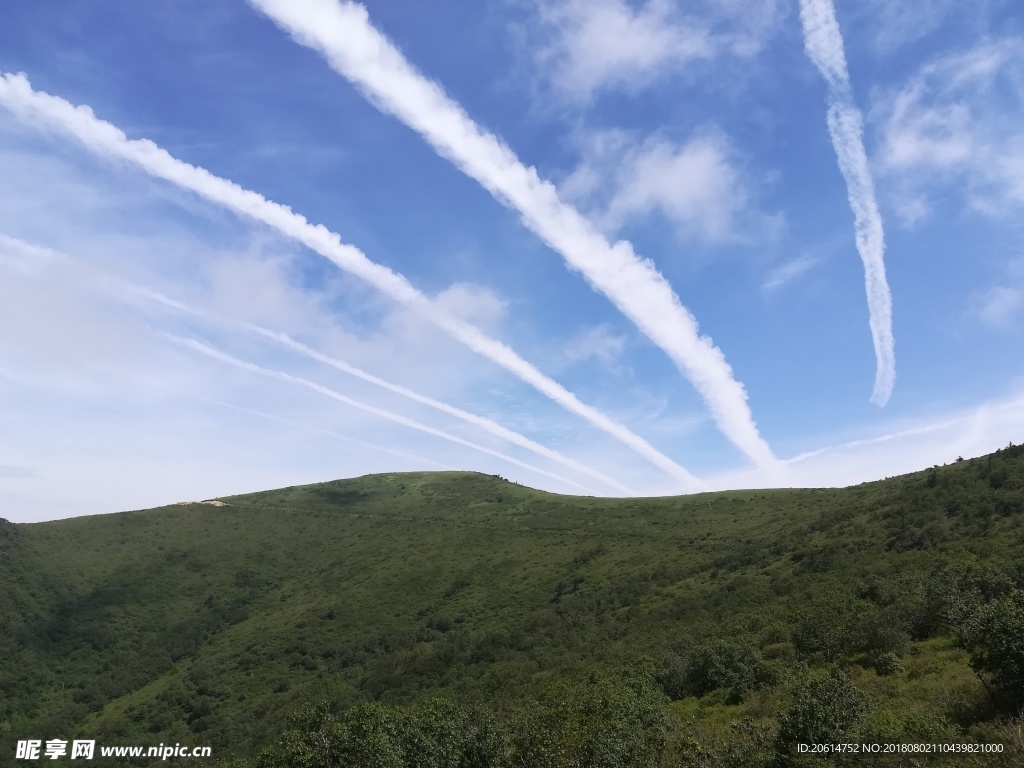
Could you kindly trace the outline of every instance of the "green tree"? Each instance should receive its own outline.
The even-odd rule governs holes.
[[[971,650],[971,665],[989,692],[995,705],[1003,712],[1015,716],[1024,714],[1024,591],[1017,589],[1000,598],[981,604],[967,621],[963,633],[964,644]]]
[[[685,681],[686,695],[702,696],[717,689],[727,689],[729,703],[738,703],[765,682],[767,671],[760,653],[748,644],[728,641],[716,641],[697,647],[688,657]]]
[[[403,746],[405,765],[411,768],[484,768],[505,765],[508,751],[507,737],[491,716],[480,712],[475,712],[440,697],[412,710],[405,722],[401,739]]]
[[[666,746],[667,724],[664,708],[665,699],[645,674],[621,680],[594,674],[581,684],[560,683],[550,688],[537,706],[529,708],[512,728],[516,736],[512,754],[513,764],[541,768],[630,768],[655,765]]]
[[[797,744],[833,743],[843,741],[845,737],[868,711],[868,699],[838,668],[833,668],[825,677],[803,681],[794,692],[794,703],[779,717],[779,726],[775,747],[778,766],[795,766],[803,764],[804,758],[797,751]]]
[[[260,768],[334,768],[341,765],[341,752],[344,733],[340,721],[331,713],[329,703],[323,702],[307,707],[291,716],[288,721],[288,728],[282,735],[275,746],[265,751],[256,763]]]

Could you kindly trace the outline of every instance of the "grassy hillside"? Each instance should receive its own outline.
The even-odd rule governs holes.
[[[253,756],[279,738],[291,713],[322,700],[341,712],[367,700],[407,708],[441,695],[473,712],[486,710],[503,722],[567,681],[578,690],[598,674],[651,682],[645,693],[667,716],[662,765],[759,765],[782,759],[778,740],[801,719],[798,706],[832,669],[864,699],[863,715],[829,733],[880,740],[1004,742],[1003,756],[928,758],[919,765],[1024,765],[1018,726],[1024,647],[1012,643],[1018,607],[1024,629],[1024,449],[1012,447],[991,456],[848,489],[728,492],[659,499],[602,499],[553,495],[475,473],[387,474],[225,498],[225,506],[195,504],[29,525],[0,524],[0,766],[13,756],[16,739],[85,736],[110,744],[209,743],[217,756]],[[876,764],[912,764],[905,755]]]

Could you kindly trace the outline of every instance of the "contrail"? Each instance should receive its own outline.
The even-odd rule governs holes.
[[[450,471],[460,471],[458,468],[385,446],[365,441],[331,430],[287,419],[267,413],[228,402],[205,397],[201,397],[200,400],[248,414],[298,429],[314,432],[330,436],[342,441],[389,453],[393,455]]]
[[[362,370],[337,357],[326,354],[296,340],[286,334],[176,300],[158,291],[127,281],[105,270],[89,265],[91,269],[105,282],[112,283],[121,291],[126,291],[180,312],[216,323],[240,328],[269,340],[332,368],[403,396],[461,420],[545,458],[604,482],[627,496],[636,496],[635,490],[587,465],[574,460],[491,419],[474,414]],[[70,256],[31,244],[0,232],[0,259],[4,259],[4,249],[16,250],[33,257],[33,261],[56,259],[76,263]],[[421,458],[397,452],[399,456],[425,461]],[[267,414],[253,413],[270,418]],[[293,426],[302,426],[288,421]]]
[[[137,285],[125,283],[117,279],[126,288],[151,300],[186,314],[240,327],[309,358],[397,394],[455,417],[482,429],[493,435],[601,481],[627,495],[636,495],[632,489],[596,470],[543,445],[488,418],[472,413],[422,394],[364,371],[336,357],[327,355],[284,334],[246,321],[225,317],[213,312],[197,308],[170,298],[159,292]]]
[[[525,225],[563,257],[570,268],[582,274],[591,287],[607,296],[619,310],[667,354],[701,394],[721,432],[758,465],[777,469],[781,467],[755,426],[743,385],[737,381],[721,350],[699,332],[698,323],[651,261],[638,256],[627,241],[612,243],[590,222],[559,198],[556,188],[520,161],[508,146],[476,124],[438,85],[418,72],[386,37],[371,24],[365,7],[351,2],[334,0],[249,0],[300,43],[321,52],[334,69],[357,86],[378,109],[391,114],[422,135],[436,151],[482,185],[501,203],[519,212]]]
[[[362,370],[337,357],[326,354],[296,340],[286,334],[176,300],[160,292],[125,280],[101,268],[80,263],[68,255],[34,245],[0,232],[0,259],[4,259],[4,250],[13,250],[30,256],[34,262],[56,259],[86,267],[103,281],[114,285],[117,290],[133,294],[183,313],[220,324],[241,328],[328,366],[471,424],[534,453],[606,483],[628,496],[636,496],[633,489],[536,441],[503,426],[494,420],[474,414]],[[403,454],[373,443],[361,443],[409,459],[428,461],[410,454]],[[319,431],[356,442],[360,440],[323,429]],[[277,417],[247,409],[239,409],[271,420]],[[283,423],[301,427],[305,425],[278,419]]]
[[[510,372],[569,411],[581,417],[627,446],[692,490],[700,490],[706,487],[704,483],[641,437],[597,409],[584,403],[560,384],[545,375],[505,344],[486,335],[476,327],[442,309],[399,274],[369,259],[358,249],[342,242],[340,236],[321,225],[314,225],[287,207],[200,168],[178,160],[149,140],[130,140],[116,126],[101,120],[86,106],[75,107],[65,100],[34,90],[25,75],[4,73],[0,77],[0,101],[21,119],[64,131],[92,150],[131,162],[152,175],[172,182],[226,208],[259,221],[313,250],[347,271],[360,277],[395,300],[419,312],[425,318],[474,351]]]
[[[863,124],[862,117],[853,100],[842,38],[832,0],[800,0],[800,15],[804,33],[806,53],[825,79],[829,86],[828,129],[848,191],[848,197],[854,216],[856,246],[864,266],[869,319],[876,359],[876,374],[871,402],[883,407],[891,397],[896,377],[891,294],[886,278],[884,259],[884,232],[863,140]]]
[[[66,254],[40,247],[0,232],[0,260],[4,259],[4,249],[19,251],[37,262],[58,258],[67,263],[86,267],[104,282],[112,284],[112,291],[137,295],[181,313],[217,323],[236,327],[260,336],[304,356],[407,398],[455,417],[516,445],[601,481],[628,496],[637,495],[633,489],[594,469],[487,418],[429,397],[364,371],[338,358],[327,355],[284,334],[247,321],[229,317],[173,299],[158,291],[123,279],[95,266],[82,264]]]
[[[390,421],[492,456],[563,483],[583,489],[595,496],[596,491],[570,479],[524,462],[511,456],[475,443],[400,415],[359,401],[309,380],[280,371],[266,368],[231,356],[194,339],[187,338],[161,333],[165,338],[209,357],[244,370],[289,383],[304,387],[357,409]]]
[[[99,268],[91,267],[91,271],[122,290],[126,290],[186,314],[228,324],[237,325],[278,342],[353,375],[449,413],[470,415],[469,423],[488,422],[484,417],[479,417],[373,376],[337,359],[327,357],[283,334],[243,321],[229,318],[176,301],[157,291],[126,281]],[[392,448],[362,440],[327,429],[297,422],[231,403],[204,397],[201,400],[297,428],[320,433],[351,443],[444,469],[457,471],[457,468]],[[57,260],[70,264],[77,263],[65,254],[35,245],[0,232],[0,260],[3,260],[4,250],[13,250],[29,256],[33,262]],[[581,470],[631,494],[631,490],[591,469],[494,423],[489,423],[498,428],[494,433],[503,437],[505,431],[522,439],[524,447],[536,446],[545,457],[545,449],[568,465]],[[12,266],[19,267],[20,263],[12,261]]]
[[[866,438],[804,452],[785,460],[786,464],[800,463],[824,454],[875,444],[891,441],[899,438],[919,435],[941,430],[957,424],[959,420],[955,419],[934,424],[908,429],[871,438]]]

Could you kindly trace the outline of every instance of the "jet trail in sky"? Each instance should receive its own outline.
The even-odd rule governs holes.
[[[447,432],[429,426],[395,413],[364,403],[311,381],[285,372],[266,368],[228,355],[194,339],[180,337],[169,334],[160,334],[172,341],[211,358],[250,372],[306,388],[360,410],[393,422],[489,455],[568,485],[586,490],[590,494],[596,494],[595,491],[570,479],[527,463],[508,455],[477,444]]]
[[[326,435],[342,441],[384,452],[431,466],[447,471],[461,471],[456,467],[441,463],[416,455],[385,446],[365,441],[325,428],[294,421],[258,410],[252,409],[232,403],[201,396],[200,400],[234,410],[298,429]]]
[[[800,0],[800,15],[804,33],[806,53],[825,79],[829,86],[828,129],[847,188],[849,202],[854,215],[855,243],[864,266],[869,319],[876,359],[876,374],[871,402],[883,407],[889,400],[894,387],[896,373],[892,313],[892,300],[884,263],[884,232],[863,140],[863,119],[853,100],[843,42],[832,0]]]
[[[131,140],[117,127],[100,119],[86,106],[76,107],[65,100],[33,89],[25,75],[4,73],[0,77],[0,102],[21,119],[69,134],[93,151],[129,161],[154,176],[167,180],[236,212],[262,222],[325,257],[341,268],[360,277],[396,301],[413,309],[457,340],[516,376],[569,411],[581,417],[627,446],[680,482],[690,491],[707,488],[704,483],[641,437],[599,410],[582,402],[573,394],[518,355],[513,349],[438,306],[400,274],[371,260],[357,248],[342,242],[340,236],[321,225],[314,225],[289,208],[200,168],[178,160],[149,140]]]
[[[737,381],[721,350],[700,331],[696,320],[651,261],[640,257],[626,240],[612,244],[592,223],[560,199],[554,185],[540,178],[534,168],[525,166],[507,145],[475,123],[439,84],[423,76],[371,22],[363,5],[335,0],[249,0],[300,43],[320,52],[337,72],[350,81],[380,110],[390,113],[424,137],[435,150],[488,190],[499,202],[519,212],[525,225],[562,256],[570,268],[582,274],[591,287],[602,293],[649,338],[664,351],[699,392],[721,432],[759,466],[781,471],[781,466],[755,425],[743,385]]]
[[[160,292],[115,276],[104,270],[79,262],[64,254],[49,250],[0,233],[0,245],[32,257],[32,261],[44,262],[57,258],[88,268],[105,283],[111,284],[115,294],[121,297],[134,294],[179,312],[220,324],[241,328],[309,358],[419,403],[460,419],[491,434],[602,482],[627,496],[636,495],[634,491],[613,478],[487,418],[435,399],[374,375],[333,356],[327,355],[282,333],[242,320],[232,318],[173,299]]]
[[[491,434],[602,482],[627,495],[635,495],[634,491],[616,480],[586,465],[572,459],[492,420],[422,394],[369,373],[334,356],[327,355],[282,333],[249,322],[226,317],[177,301],[150,289],[130,284],[128,288],[149,299],[184,313],[240,327],[309,358],[402,396],[462,420]]]

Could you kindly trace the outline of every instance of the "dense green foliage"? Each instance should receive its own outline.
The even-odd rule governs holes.
[[[1003,755],[928,757],[917,765],[1016,765],[1024,763],[1018,720],[1024,696],[1024,449],[1012,446],[990,456],[847,489],[728,492],[659,499],[601,499],[552,495],[472,472],[381,475],[227,498],[225,507],[196,504],[31,525],[0,524],[0,763],[7,764],[18,738],[92,737],[105,744],[209,743],[222,758],[235,756],[260,767],[317,765],[558,766],[782,766],[807,761],[794,747],[803,739],[1004,743]],[[905,757],[877,756],[857,765],[912,765]]]
[[[527,708],[497,718],[478,708],[472,709],[438,698],[406,709],[374,703],[356,705],[340,716],[332,714],[327,703],[310,706],[293,716],[283,737],[256,760],[257,768],[326,768],[330,766],[372,765],[381,768],[508,768],[525,765],[537,768],[570,768],[577,765],[604,768],[654,764],[665,751],[668,725],[662,698],[643,676],[618,680],[592,675],[577,686],[554,684]]]

